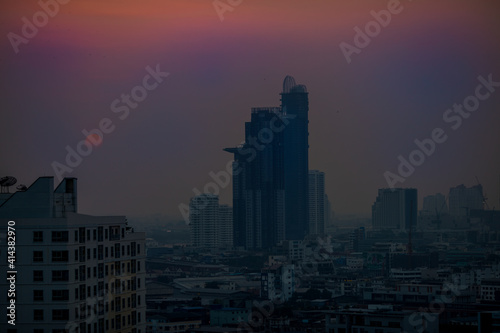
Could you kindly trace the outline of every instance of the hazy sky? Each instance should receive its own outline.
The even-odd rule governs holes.
[[[418,187],[420,197],[438,192],[447,193],[450,186],[476,184],[475,175],[483,184],[491,206],[498,206],[500,163],[500,87],[481,102],[479,107],[454,130],[443,119],[446,110],[475,93],[479,75],[500,82],[500,26],[498,1],[402,1],[380,32],[373,30],[370,43],[351,55],[351,63],[347,62],[339,45],[344,42],[354,46],[355,27],[365,30],[366,24],[374,20],[371,11],[387,10],[392,1],[348,1],[246,0],[224,12],[222,22],[212,0],[74,0],[62,5],[46,25],[37,0],[3,1],[0,10],[2,88],[0,128],[0,176],[11,175],[28,186],[41,175],[55,176],[52,162],[65,163],[67,145],[74,150],[84,137],[81,130],[97,128],[102,119],[108,118],[113,129],[74,170],[64,175],[79,178],[80,213],[132,215],[159,213],[179,216],[179,203],[188,203],[194,188],[202,189],[211,179],[208,173],[223,170],[232,156],[221,149],[239,144],[244,138],[244,122],[250,120],[250,107],[278,106],[283,77],[290,75],[309,89],[310,168],[325,171],[327,192],[337,213],[369,213],[378,189],[387,186],[384,171],[397,172],[399,154],[407,158],[416,147],[414,140],[429,138],[434,128],[442,128],[447,138],[399,187]],[[158,65],[160,71],[170,73],[125,117],[125,111],[113,112],[112,103],[143,83],[143,78]],[[26,27],[23,43],[23,16],[32,23],[34,14],[40,26],[35,34]],[[222,190],[221,202],[231,203],[231,189],[230,185]],[[20,37],[12,45],[13,33]],[[126,105],[119,100],[115,108]]]

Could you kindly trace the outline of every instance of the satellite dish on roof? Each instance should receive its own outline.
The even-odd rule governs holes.
[[[17,179],[14,177],[10,176],[6,176],[1,178],[0,177],[0,181],[1,193],[9,193],[8,188],[9,187],[17,183]]]

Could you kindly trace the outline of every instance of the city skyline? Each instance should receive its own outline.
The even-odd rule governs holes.
[[[446,194],[451,187],[476,185],[476,176],[481,180],[490,207],[498,207],[500,162],[498,154],[499,97],[495,91],[453,131],[443,119],[444,112],[474,93],[480,76],[500,82],[497,41],[500,30],[494,14],[498,5],[490,1],[471,3],[441,2],[401,2],[401,11],[358,53],[353,53],[349,64],[339,45],[343,43],[354,45],[355,29],[375,20],[371,12],[386,10],[389,2],[351,3],[318,2],[315,6],[298,1],[268,5],[261,1],[245,2],[224,13],[222,22],[211,2],[195,1],[184,3],[151,1],[152,6],[142,6],[126,1],[118,8],[105,1],[85,4],[70,2],[59,7],[59,12],[26,43],[19,44],[17,54],[7,37],[2,44],[5,96],[0,127],[5,138],[0,145],[3,158],[0,169],[0,176],[15,176],[19,183],[30,184],[40,175],[55,176],[52,162],[65,163],[66,146],[75,149],[84,136],[81,131],[99,128],[102,118],[113,120],[101,127],[113,132],[104,134],[103,141],[64,177],[77,177],[82,185],[80,211],[91,214],[123,214],[135,216],[159,213],[180,219],[179,204],[188,204],[194,188],[201,189],[211,180],[209,173],[224,170],[230,158],[222,149],[230,143],[244,140],[239,124],[245,122],[251,106],[274,105],[282,78],[286,75],[296,76],[311,92],[309,118],[310,169],[322,170],[327,175],[325,189],[337,214],[358,214],[368,216],[378,189],[388,186],[383,172],[397,173],[399,154],[407,159],[416,146],[414,141],[429,138],[434,128],[445,128],[448,141],[436,145],[434,153],[397,187],[418,187],[420,204],[424,196],[440,192]],[[40,8],[37,2],[3,4],[1,30],[5,37],[11,32],[22,36],[23,17],[30,19]],[[121,96],[141,85],[148,74],[148,87],[156,86],[138,106],[125,111]],[[220,193],[221,203],[231,204],[231,188],[228,184]],[[110,106],[117,98],[120,111],[114,112]],[[163,73],[154,81],[154,71]]]

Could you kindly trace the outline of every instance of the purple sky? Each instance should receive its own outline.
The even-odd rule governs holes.
[[[194,195],[193,188],[202,189],[211,179],[208,173],[223,170],[232,156],[221,149],[239,144],[244,138],[244,122],[250,120],[250,107],[278,106],[283,77],[290,75],[308,88],[310,101],[310,168],[326,172],[326,188],[334,209],[339,214],[369,214],[378,188],[387,187],[384,171],[397,172],[399,154],[406,157],[416,148],[414,140],[428,138],[434,128],[442,128],[449,137],[399,186],[418,188],[420,197],[438,192],[447,194],[449,187],[461,184],[476,185],[476,175],[484,186],[490,207],[499,208],[500,140],[500,88],[479,104],[479,108],[454,131],[443,119],[443,112],[475,92],[479,74],[500,82],[500,28],[498,3],[494,1],[401,1],[398,14],[392,14],[390,22],[348,64],[339,46],[342,42],[354,45],[355,26],[364,30],[367,23],[374,20],[370,11],[387,10],[389,1],[278,1],[247,0],[223,14],[222,22],[211,0],[189,1],[158,0],[142,1],[92,0],[59,5],[58,12],[16,51],[9,39],[9,32],[22,36],[23,16],[32,22],[34,14],[41,10],[37,0],[2,4],[0,10],[2,89],[0,128],[0,176],[11,175],[27,186],[41,175],[55,176],[52,162],[65,163],[66,145],[74,149],[84,137],[81,131],[95,129],[103,118],[109,118],[115,127],[112,133],[104,134],[103,142],[72,171],[64,175],[79,178],[80,209],[82,213],[112,215],[166,214],[180,217],[178,206]],[[148,66],[155,68],[157,64],[169,75],[122,121],[111,109],[112,102],[142,83]],[[221,202],[231,203],[231,189],[230,185],[221,192]]]

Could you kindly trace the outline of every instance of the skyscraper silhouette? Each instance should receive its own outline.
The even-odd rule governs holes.
[[[308,94],[305,86],[295,84],[293,77],[287,76],[284,81],[281,95],[282,107],[252,108],[251,121],[245,124],[245,142],[236,148],[227,148],[223,150],[234,154],[233,173],[233,195],[234,245],[251,249],[270,248],[283,239],[303,239],[308,231]]]
[[[308,162],[308,112],[309,108],[308,103],[308,93],[305,85],[297,85],[293,77],[287,76],[284,81],[281,96],[281,106],[283,115],[289,122],[284,131],[284,169],[285,199],[285,221],[286,239],[291,240],[303,239],[308,233],[308,173],[309,169]]]
[[[224,150],[234,154],[233,175],[233,195],[234,245],[251,249],[270,248],[284,238],[284,195],[283,172],[283,146],[282,131],[283,127],[279,108],[273,107],[271,108],[252,108],[251,121],[245,124],[245,143],[237,148],[228,148]]]

